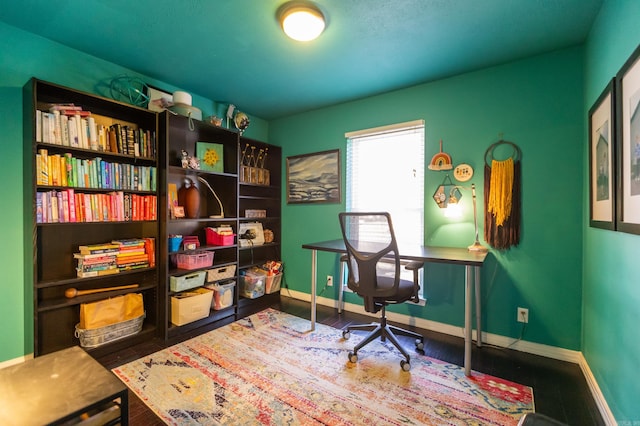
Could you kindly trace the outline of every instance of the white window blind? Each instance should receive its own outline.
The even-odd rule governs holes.
[[[401,245],[422,245],[424,237],[424,120],[419,120],[405,123],[346,133],[347,143],[346,200],[347,211],[385,211],[390,213],[397,239]]]

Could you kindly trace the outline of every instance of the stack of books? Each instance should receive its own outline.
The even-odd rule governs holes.
[[[77,271],[77,277],[82,278],[92,277],[120,273],[116,261],[116,257],[119,247],[117,244],[106,243],[100,244],[79,246],[79,253],[74,253],[74,258],[78,260]]]
[[[118,245],[119,249],[116,256],[116,262],[118,269],[123,270],[121,271],[135,269],[146,268],[150,266],[150,260],[145,246],[146,240],[140,239],[114,240],[113,243]]]
[[[94,277],[118,273],[122,271],[153,267],[155,266],[155,242],[154,238],[135,238],[131,239],[114,240],[109,243],[79,246],[79,253],[75,253],[74,256],[78,263],[77,268],[77,277],[81,278]]]

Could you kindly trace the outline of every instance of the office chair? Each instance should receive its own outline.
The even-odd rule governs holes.
[[[412,337],[416,339],[415,344],[418,350],[424,349],[424,338],[420,334],[388,324],[385,313],[387,305],[419,300],[418,294],[419,288],[418,281],[419,269],[423,267],[423,262],[410,262],[405,267],[413,272],[413,282],[401,278],[401,261],[390,213],[343,212],[338,214],[347,253],[348,273],[347,287],[363,298],[365,311],[372,313],[381,312],[380,322],[347,326],[342,332],[344,338],[349,339],[351,330],[368,330],[372,331],[348,354],[349,361],[353,363],[357,362],[357,352],[366,345],[378,337],[384,342],[387,338],[406,358],[399,363],[404,371],[410,371],[410,356],[397,339],[396,334]],[[387,270],[391,267],[392,271],[384,274],[385,265]]]

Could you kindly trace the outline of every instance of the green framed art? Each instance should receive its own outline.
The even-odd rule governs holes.
[[[196,156],[200,161],[200,169],[204,171],[217,172],[224,173],[224,149],[222,144],[202,142],[196,142]]]

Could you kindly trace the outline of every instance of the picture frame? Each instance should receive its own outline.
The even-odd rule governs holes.
[[[640,44],[621,68],[616,76],[617,118],[616,123],[617,145],[617,203],[616,226],[617,231],[635,234],[640,234]]]
[[[286,191],[288,204],[327,203],[341,203],[340,149],[330,150],[287,157],[286,162]]]
[[[616,227],[616,194],[615,187],[616,183],[615,176],[616,162],[615,111],[616,106],[615,97],[615,77],[606,86],[589,111],[589,190],[590,212],[590,226],[614,231]]]
[[[153,86],[147,85],[145,95],[148,95],[149,101],[147,105],[147,109],[156,112],[163,112],[166,108],[172,104],[173,100],[173,95]]]
[[[196,156],[200,161],[200,170],[211,172],[216,172],[220,173],[224,172],[224,145],[216,143],[202,142],[196,142]]]

